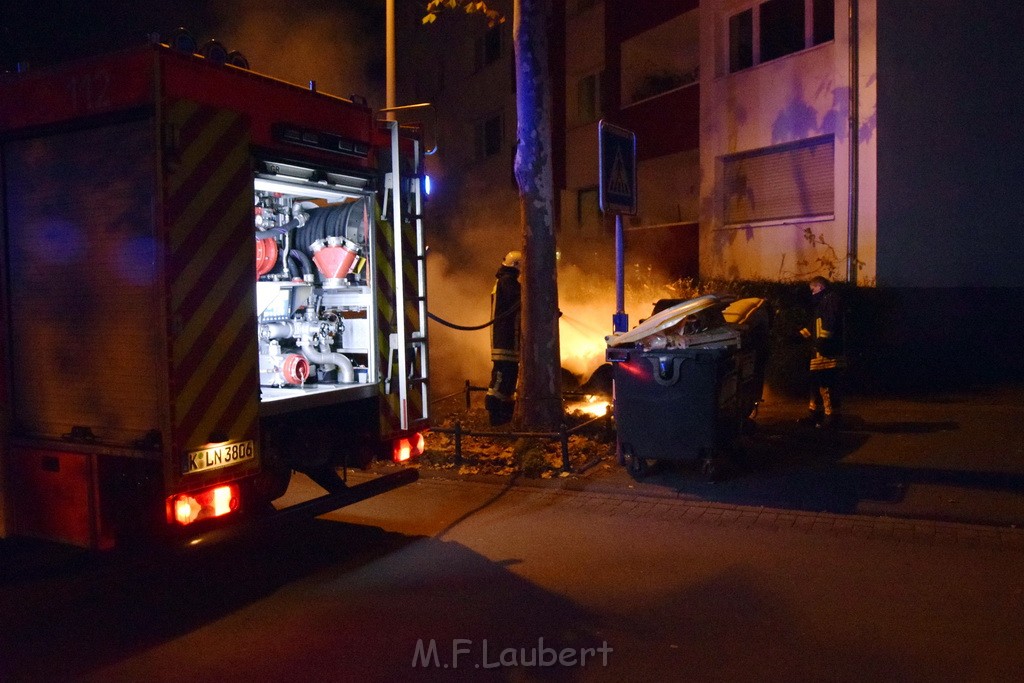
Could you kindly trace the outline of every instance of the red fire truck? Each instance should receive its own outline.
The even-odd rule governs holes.
[[[33,536],[104,550],[131,538],[186,538],[266,514],[283,514],[270,503],[284,494],[294,470],[307,475],[325,489],[323,496],[299,505],[306,512],[321,513],[413,480],[412,469],[349,487],[345,472],[381,456],[404,460],[422,453],[422,433],[428,425],[425,253],[421,220],[422,148],[418,132],[379,118],[363,103],[283,82],[228,63],[156,43],[52,68],[0,75],[0,519],[0,536]]]

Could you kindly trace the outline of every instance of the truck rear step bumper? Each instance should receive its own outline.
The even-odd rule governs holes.
[[[199,545],[205,546],[238,538],[248,534],[264,532],[273,527],[313,518],[387,492],[418,480],[420,472],[413,468],[406,468],[344,489],[336,492],[330,493],[259,516],[252,517],[246,520],[181,539],[177,544],[182,549]]]

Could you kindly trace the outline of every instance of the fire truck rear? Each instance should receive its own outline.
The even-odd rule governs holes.
[[[351,487],[340,474],[384,456],[403,461],[422,452],[422,432],[428,425],[425,268],[421,205],[421,146],[417,136],[394,122],[378,120],[365,104],[279,81],[221,61],[154,44],[58,67],[0,77],[0,536],[25,535],[103,549],[132,538],[188,537],[263,514],[282,514],[270,503],[284,494],[293,471],[305,473],[326,490],[308,509],[323,512],[414,479],[412,470]]]

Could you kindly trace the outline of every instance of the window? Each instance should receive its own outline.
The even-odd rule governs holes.
[[[699,43],[699,9],[693,9],[626,40],[621,45],[620,95],[623,105],[627,106],[697,82],[699,75],[700,52]]]
[[[763,63],[804,49],[804,0],[770,0],[760,5],[760,56]]]
[[[753,66],[753,9],[748,9],[729,18],[729,46],[730,50],[729,61],[729,72],[735,72]]]
[[[732,73],[791,54],[816,45],[834,40],[835,0],[766,0],[728,17],[728,72]]]
[[[474,127],[476,160],[480,161],[500,153],[503,140],[503,125],[502,116],[498,114],[477,122]]]
[[[602,111],[600,97],[600,73],[593,73],[581,77],[577,83],[577,123],[582,124],[590,123],[597,120],[601,115]]]
[[[578,230],[581,233],[599,235],[603,232],[604,226],[603,215],[599,207],[599,191],[597,187],[578,189],[577,196],[577,210],[576,214]]]
[[[834,138],[829,135],[733,155],[723,158],[723,216],[725,224],[745,224],[765,221],[826,216],[834,213]]]
[[[502,53],[502,40],[501,25],[497,25],[489,28],[483,36],[477,38],[475,44],[475,64],[477,71],[499,60]]]
[[[834,0],[814,0],[813,5],[813,45],[816,45],[834,40]]]

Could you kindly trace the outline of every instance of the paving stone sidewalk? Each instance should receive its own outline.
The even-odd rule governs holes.
[[[1015,386],[913,397],[853,397],[847,401],[842,427],[834,433],[796,425],[805,410],[802,400],[768,395],[759,408],[755,433],[744,439],[745,461],[729,478],[712,484],[703,479],[695,462],[658,461],[647,476],[637,479],[609,458],[584,471],[552,481],[515,477],[516,486],[549,487],[643,500],[664,498],[684,503],[724,521],[738,514],[761,525],[829,527],[832,533],[887,534],[897,538],[912,537],[987,539],[993,533],[1018,538],[1017,528],[1024,528],[1024,386]],[[456,476],[450,472],[423,469],[423,476]],[[482,476],[475,479],[499,484],[509,478]],[[972,533],[962,532],[959,525],[976,528]]]

